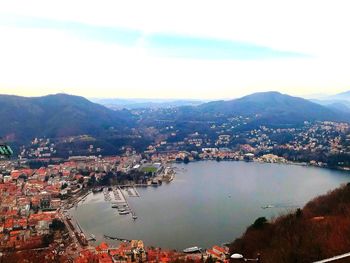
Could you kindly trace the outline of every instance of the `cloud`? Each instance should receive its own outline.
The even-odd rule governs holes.
[[[347,14],[346,2],[337,0],[328,5],[321,1],[294,1],[287,4],[280,1],[217,1],[213,2],[203,1],[98,1],[15,1],[0,1],[0,33],[1,37],[0,48],[0,93],[13,93],[27,96],[59,92],[64,92],[93,97],[173,97],[214,98],[235,97],[255,91],[276,90],[295,95],[324,92],[333,93],[349,88],[350,77],[347,71],[350,65],[348,48],[350,41],[346,33],[350,18]]]
[[[205,38],[174,35],[161,34],[152,34],[145,38],[145,47],[151,50],[152,54],[173,57],[203,59],[240,60],[255,60],[262,59],[285,58],[296,57],[294,58],[309,57],[306,55],[295,52],[276,50],[271,48],[243,42],[227,40]]]
[[[263,1],[255,0],[240,1],[220,0],[214,2],[199,0],[187,1],[183,0],[173,1],[156,0],[142,1],[133,0],[125,1],[102,0],[98,1],[81,0],[71,1],[47,1],[43,0],[23,1],[14,0],[0,2],[0,11],[5,14],[28,16],[89,24],[95,26],[102,26],[131,29],[140,31],[145,34],[154,33],[174,34],[236,41],[255,44],[278,50],[284,50],[320,56],[330,56],[337,55],[340,48],[343,52],[349,43],[349,39],[345,33],[350,19],[347,13],[348,7],[348,1],[342,0],[335,0],[331,3],[327,1],[312,0],[306,1],[298,0],[287,2],[275,0],[267,0]]]
[[[99,26],[86,24],[82,23],[22,16],[14,16],[4,15],[0,17],[0,25],[11,27],[31,29],[45,29],[58,30],[70,34],[74,37],[92,41],[98,41],[104,43],[112,43],[132,47],[141,46],[148,52],[155,56],[188,58],[203,59],[223,59],[227,60],[234,59],[242,60],[263,59],[294,57],[307,57],[307,55],[294,52],[277,50],[271,48],[243,42],[228,40],[188,36],[184,35],[159,33],[151,33],[145,34],[141,31],[134,29],[129,29],[106,26]]]
[[[111,43],[115,43],[125,45],[134,45],[142,35],[141,31],[133,29],[129,29],[107,26],[103,26],[80,23],[80,22],[56,20],[52,19],[44,18],[23,16],[17,15],[0,15],[0,25],[10,27],[20,28],[27,29],[41,29],[59,31],[69,34],[77,38],[96,41]]]

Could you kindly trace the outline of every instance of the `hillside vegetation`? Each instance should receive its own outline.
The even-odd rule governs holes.
[[[310,121],[319,120],[335,120],[339,121],[350,120],[349,115],[339,112],[335,109],[331,109],[312,102],[302,98],[287,95],[276,92],[263,92],[259,93],[256,93],[237,99],[226,101],[215,101],[203,104],[197,107],[199,110],[207,113],[220,114],[227,116],[232,116],[239,115],[251,117],[251,122],[258,124],[282,125],[291,124],[296,124],[301,123],[306,120]]]
[[[1,123],[0,130],[0,135],[10,141],[20,141],[42,136],[51,137],[58,137],[83,134],[100,135],[113,126],[120,131],[133,124],[133,119],[131,114],[127,111],[113,111],[101,105],[93,103],[82,97],[63,94],[58,94],[39,97],[25,97],[5,95],[0,95],[0,119]]]
[[[350,252],[350,183],[322,196],[318,197],[308,203],[304,208],[280,217],[268,222],[263,218],[256,220],[254,224],[250,226],[241,238],[237,239],[231,244],[230,249],[231,253],[239,252],[248,257],[255,257],[258,252],[262,255],[262,262],[266,263],[301,262],[311,262],[322,259],[345,253]],[[350,258],[349,260],[340,262],[350,262]]]
[[[299,125],[303,125],[304,121],[350,121],[350,114],[336,109],[331,109],[304,99],[290,96],[276,92],[263,92],[249,95],[238,99],[226,101],[216,101],[202,104],[198,106],[185,106],[168,108],[133,111],[125,110],[112,110],[81,97],[64,94],[58,94],[39,97],[24,97],[5,95],[0,95],[0,123],[0,136],[7,141],[24,143],[36,137],[42,137],[55,138],[87,134],[94,137],[105,138],[111,135],[116,136],[134,135],[137,130],[144,136],[144,130],[154,127],[161,129],[169,125],[176,126],[178,135],[184,137],[196,130],[203,134],[209,134],[213,132],[211,128],[212,124],[220,125],[228,122],[232,119],[244,117],[244,122],[235,127],[235,131],[255,129],[262,125],[273,127],[295,127]]]

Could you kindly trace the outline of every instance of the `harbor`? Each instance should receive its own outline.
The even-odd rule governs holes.
[[[135,186],[114,186],[112,187],[105,187],[95,188],[84,193],[77,197],[73,200],[69,200],[65,206],[62,215],[68,226],[72,236],[75,236],[77,241],[82,247],[86,247],[90,242],[95,242],[97,238],[94,234],[89,232],[82,228],[77,218],[72,215],[71,211],[79,208],[79,206],[83,205],[91,200],[96,194],[100,195],[102,194],[103,199],[102,199],[104,203],[108,203],[113,210],[117,210],[119,216],[131,215],[132,220],[136,220],[137,218],[136,212],[132,209],[127,199],[128,198],[140,198],[140,195]],[[114,240],[119,241],[130,241],[130,240],[122,238],[115,237],[107,235],[103,235],[104,239]]]
[[[111,207],[119,212],[119,215],[126,215],[131,214],[132,217],[135,221],[137,218],[136,213],[132,209],[125,195],[125,193],[130,197],[140,197],[139,193],[138,192],[135,187],[127,187],[123,189],[119,186],[115,186],[110,191],[104,189],[105,201],[107,201],[111,202],[112,206]],[[112,202],[111,192],[113,193],[114,200]]]
[[[96,186],[88,190],[82,191],[73,198],[68,199],[63,208],[63,214],[65,215],[67,223],[81,245],[86,246],[89,241],[96,241],[96,236],[83,230],[83,229],[79,223],[77,218],[72,216],[71,213],[67,214],[65,213],[72,209],[77,210],[82,205],[89,201],[89,196],[94,195],[102,194],[104,202],[109,204],[111,210],[117,211],[116,215],[124,217],[129,215],[135,222],[138,217],[135,211],[130,204],[127,198],[141,198],[140,194],[137,188],[140,187],[142,188],[150,186],[157,186],[161,185],[163,181],[169,183],[175,178],[175,170],[171,167],[164,167],[157,163],[157,169],[151,165],[147,164],[143,169],[152,171],[153,175],[146,183],[138,183],[122,184],[111,186]],[[111,240],[118,240],[121,238],[112,238],[114,237],[104,235],[104,238],[108,238]]]
[[[177,178],[170,183],[163,182],[162,186],[154,187],[135,187],[140,197],[129,197],[133,190],[127,191],[127,187],[133,188],[131,185],[112,187],[114,191],[118,190],[120,197],[118,204],[124,202],[124,197],[132,211],[136,213],[137,219],[133,220],[131,214],[125,215],[120,215],[117,209],[112,208],[112,202],[116,202],[113,191],[109,191],[112,201],[105,202],[103,193],[90,194],[84,203],[80,203],[77,209],[73,208],[71,212],[78,221],[86,233],[92,233],[96,236],[97,242],[108,242],[112,244],[120,244],[118,239],[106,239],[104,235],[121,239],[142,240],[150,246],[166,248],[173,248],[179,251],[196,246],[204,249],[225,242],[241,235],[248,225],[252,224],[256,218],[263,217],[270,218],[294,208],[294,205],[301,206],[310,199],[335,187],[341,183],[347,183],[349,177],[338,171],[310,167],[273,164],[262,164],[254,162],[226,162],[204,161],[187,164],[177,164],[174,168]],[[298,195],[295,195],[295,189],[298,189]],[[275,195],[276,185],[278,190]]]

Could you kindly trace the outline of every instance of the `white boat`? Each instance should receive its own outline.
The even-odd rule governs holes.
[[[263,209],[272,208],[276,207],[273,205],[267,205],[260,207]]]
[[[200,252],[201,250],[202,249],[196,246],[192,247],[190,247],[183,250],[184,253],[191,253]]]
[[[121,215],[126,215],[130,213],[130,211],[123,211],[118,213]]]

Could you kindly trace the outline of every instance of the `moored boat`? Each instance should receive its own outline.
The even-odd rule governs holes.
[[[183,250],[184,253],[192,253],[201,252],[201,248],[200,248],[196,246],[192,247],[190,247]]]
[[[122,211],[118,213],[121,215],[126,215],[130,213],[130,211]]]
[[[104,191],[103,190],[103,188],[94,188],[93,190],[92,188],[92,193],[96,193]]]
[[[273,208],[276,206],[272,205],[267,205],[260,207],[263,209]]]

